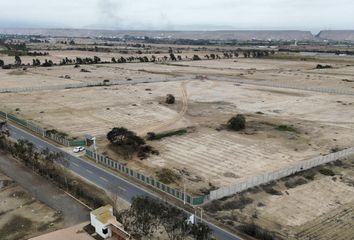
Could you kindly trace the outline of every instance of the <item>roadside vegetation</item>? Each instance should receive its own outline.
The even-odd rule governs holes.
[[[99,64],[113,64],[130,63],[161,62],[165,62],[169,61],[173,62],[180,61],[196,61],[205,60],[228,59],[237,58],[241,56],[245,58],[259,58],[268,57],[274,55],[275,51],[271,50],[245,49],[238,48],[237,50],[224,50],[219,54],[211,53],[201,57],[196,53],[192,57],[182,56],[179,50],[176,51],[179,55],[175,55],[175,52],[170,46],[170,48],[167,55],[161,57],[157,57],[153,55],[149,56],[143,55],[143,51],[140,50],[136,51],[134,55],[128,57],[119,56],[121,57],[112,57],[110,61],[103,61],[99,56],[89,57],[81,57],[71,58],[65,57],[57,63],[53,62],[50,58],[43,61],[37,58],[32,58],[32,64],[29,63],[25,64],[22,61],[21,56],[31,56],[35,57],[40,56],[49,56],[49,52],[43,52],[31,51],[27,47],[25,43],[21,44],[3,44],[4,49],[0,51],[0,53],[15,57],[14,63],[7,63],[5,64],[3,60],[0,60],[0,67],[4,69],[12,69],[22,67],[47,67],[69,65],[73,65],[76,67],[80,65]],[[102,52],[112,51],[107,48],[102,48],[95,46],[92,50],[87,48],[73,47],[69,50],[87,51]],[[73,40],[66,44],[74,45],[76,43],[70,44]],[[145,44],[139,46],[145,49]],[[119,50],[122,53],[126,54],[129,53]],[[151,54],[150,50],[145,52]]]
[[[60,188],[70,193],[90,207],[95,208],[99,207],[109,202],[109,201],[104,192],[76,177],[65,168],[71,163],[64,159],[63,154],[53,153],[47,149],[40,151],[30,142],[26,140],[18,140],[18,142],[14,142],[10,141],[7,135],[1,132],[0,137],[0,150],[11,155],[22,162],[27,167],[31,169],[36,173],[47,179]]]
[[[147,197],[138,197],[133,199],[130,209],[119,212],[119,219],[127,231],[130,232],[134,239],[151,239],[154,233],[160,230],[164,230],[170,240],[182,240],[186,239],[205,240],[212,239],[212,232],[206,224],[198,222],[197,224],[190,224],[187,222],[188,216],[185,212],[175,207],[161,201]]]
[[[179,136],[184,135],[188,133],[188,130],[186,129],[180,129],[178,130],[170,131],[158,133],[150,132],[147,133],[147,139],[150,140],[160,140],[167,137],[175,136]]]
[[[156,173],[157,179],[163,183],[168,184],[176,183],[177,181],[181,179],[181,176],[173,171],[173,170],[166,168],[162,168],[162,169],[157,171]]]
[[[189,224],[187,222],[188,215],[183,211],[166,203],[147,197],[138,197],[133,199],[131,206],[128,210],[124,210],[118,213],[118,218],[123,224],[126,230],[130,232],[136,239],[149,238],[162,229],[165,231],[169,239],[174,240],[190,239],[203,240],[207,240],[212,239],[212,232],[205,223]],[[38,151],[32,143],[26,140],[20,140],[17,142],[10,141],[7,134],[2,131],[0,133],[0,150],[11,155],[22,162],[25,166],[47,179],[60,188],[70,193],[94,209],[111,202],[112,200],[108,198],[104,192],[96,191],[94,187],[75,177],[65,169],[70,163],[65,160],[61,154],[53,153],[48,150]],[[31,226],[31,222],[23,218],[19,218],[10,222],[8,227],[0,229],[0,235],[6,231],[13,229],[18,229],[20,225],[27,228]]]
[[[208,215],[216,219],[222,224],[254,238],[267,240],[276,239],[285,239],[287,226],[283,225],[276,220],[272,220],[270,225],[264,222],[264,214],[269,214],[269,209],[273,209],[274,205],[268,206],[272,201],[282,199],[286,202],[296,191],[295,189],[301,187],[306,188],[306,184],[321,182],[326,179],[327,181],[340,182],[348,186],[354,186],[354,181],[348,176],[352,176],[354,163],[353,158],[347,158],[339,160],[320,166],[315,167],[283,178],[276,181],[272,181],[266,184],[261,185],[219,200],[215,200],[203,206]],[[289,228],[294,232],[298,231],[297,228]],[[351,222],[349,213],[349,220],[344,220]],[[317,230],[317,225],[314,226]],[[276,216],[276,213],[272,213]]]

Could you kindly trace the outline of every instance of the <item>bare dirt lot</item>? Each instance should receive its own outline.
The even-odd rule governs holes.
[[[145,46],[131,42],[112,42],[108,44],[104,40],[83,38],[75,39],[76,44],[64,44],[68,39],[53,38],[44,43],[28,43],[30,50],[49,52],[46,56],[21,56],[22,64],[31,64],[34,58],[51,60],[58,65],[51,67],[38,67],[22,66],[16,69],[0,70],[0,89],[35,87],[34,92],[0,93],[0,109],[30,120],[47,129],[55,129],[72,137],[80,137],[87,133],[97,137],[98,151],[147,175],[159,178],[162,169],[166,168],[179,176],[171,185],[182,190],[184,182],[188,192],[194,194],[207,194],[211,189],[232,184],[250,177],[280,169],[310,158],[353,146],[354,134],[354,57],[312,53],[279,53],[263,58],[244,58],[241,52],[239,57],[227,59],[192,61],[194,54],[208,60],[214,53],[224,58],[225,51],[239,51],[233,46],[199,46],[152,44]],[[204,207],[210,216],[233,229],[252,223],[282,239],[353,239],[354,175],[354,166],[351,158],[280,180],[212,203]],[[126,159],[109,145],[105,134],[114,127],[125,127],[143,137],[149,132],[159,133],[174,130],[183,130],[183,134],[146,142],[159,151],[159,155],[152,155],[141,161],[135,156],[131,159]],[[96,56],[102,59],[102,64],[58,66],[63,58],[75,59]],[[246,116],[246,129],[238,132],[230,131],[224,124],[237,113]],[[65,85],[118,80],[119,85],[72,88],[68,89]],[[20,204],[21,208],[14,206],[12,211],[22,211],[32,204],[17,198],[5,204]],[[103,63],[122,56],[126,58],[133,57],[133,63]],[[139,57],[147,56],[150,60],[154,54],[158,60],[154,63],[138,63]],[[166,94],[173,94],[176,99],[176,104],[165,104]],[[12,212],[4,212],[0,221],[0,229],[6,221],[11,223],[11,217],[3,217]],[[37,211],[26,214],[22,226],[35,220],[31,217]],[[14,56],[0,55],[6,64],[14,63]],[[168,60],[171,51],[183,61]],[[47,89],[56,85],[56,90]],[[337,93],[346,90],[346,95]],[[32,234],[33,229],[25,228]],[[20,217],[22,212],[14,212]],[[333,89],[336,93],[330,94]]]
[[[233,228],[238,228],[243,225],[253,223],[282,239],[353,239],[354,233],[352,229],[354,216],[354,158],[351,157],[328,165],[309,170],[294,176],[288,177],[273,183],[244,192],[240,195],[238,195],[213,202],[205,207],[209,214],[223,223]]]
[[[300,72],[294,79],[299,85],[303,85],[305,80],[309,86],[319,86],[331,88],[348,88],[353,82],[340,80],[343,74],[350,75],[352,69],[342,64],[332,63],[336,68],[321,70],[325,78],[317,81],[305,77],[308,71],[317,72],[315,62],[248,59],[241,58],[236,61],[232,60],[181,62],[174,64],[134,63],[130,64],[86,66],[81,67],[92,71],[84,74],[72,66],[54,67],[49,72],[44,68],[30,69],[31,74],[43,75],[48,84],[56,84],[60,81],[84,81],[88,79],[121,79],[128,84],[117,86],[96,87],[25,93],[2,93],[0,97],[3,109],[21,116],[49,129],[55,129],[67,133],[73,137],[79,137],[85,134],[92,134],[97,137],[100,150],[121,161],[150,175],[154,175],[159,169],[166,167],[172,169],[178,174],[184,174],[190,192],[199,193],[206,191],[213,186],[224,186],[261,173],[273,171],[291,164],[322,154],[328,153],[334,148],[350,147],[353,139],[354,115],[352,108],[354,100],[351,96],[233,83],[232,79],[243,77],[258,79],[253,75],[259,74],[266,78],[278,74],[274,81],[289,82],[289,77],[282,72]],[[107,145],[106,134],[112,127],[122,126],[134,131],[143,137],[148,132],[158,132],[189,127],[188,134],[148,142],[161,153],[144,161],[120,159]],[[246,114],[247,130],[237,133],[229,131],[223,126],[230,117],[238,113]],[[30,84],[34,78],[25,78],[30,72],[19,76],[1,72],[12,77],[12,86],[20,86],[25,79]],[[166,94],[173,94],[178,102],[172,106],[164,103]],[[275,128],[280,125],[292,126],[296,131],[280,131]],[[195,79],[196,75],[206,74],[209,79],[203,80]],[[145,79],[146,83],[134,84],[134,78]],[[72,76],[69,80],[57,77],[66,74]],[[348,72],[340,72],[337,68],[343,68]],[[161,82],[148,83],[159,78]],[[125,81],[130,76],[133,81]],[[181,186],[181,182],[176,182],[175,185]]]
[[[35,199],[27,192],[10,178],[0,172],[0,239],[5,239],[9,240],[14,239],[26,239],[31,236],[37,235],[63,227],[63,222],[60,213],[52,209]]]

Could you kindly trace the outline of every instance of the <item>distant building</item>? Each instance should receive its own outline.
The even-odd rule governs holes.
[[[95,210],[91,211],[90,216],[91,221],[91,225],[95,228],[95,232],[103,238],[105,239],[109,238],[117,240],[126,240],[130,238],[130,235],[126,232],[125,232],[123,227],[121,223],[118,222],[113,214],[113,209],[111,205],[106,205]]]

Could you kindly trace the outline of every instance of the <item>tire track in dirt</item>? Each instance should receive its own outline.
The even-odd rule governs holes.
[[[139,135],[143,135],[147,133],[148,132],[154,132],[163,131],[177,122],[183,118],[188,109],[188,95],[186,87],[186,84],[190,81],[183,81],[180,86],[181,99],[182,101],[181,102],[182,106],[180,111],[179,111],[178,115],[171,119],[166,121],[161,124],[155,126],[151,126],[142,130],[138,131]]]

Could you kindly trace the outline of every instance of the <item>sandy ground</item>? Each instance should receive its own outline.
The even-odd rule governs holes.
[[[126,82],[128,79],[135,80],[147,80],[151,79],[165,81],[166,76],[159,74],[155,74],[126,69],[119,67],[121,65],[95,65],[97,66],[87,65],[79,68],[75,68],[72,66],[67,66],[47,68],[30,68],[26,70],[21,69],[15,70],[4,70],[0,71],[1,85],[1,89],[10,88],[35,87],[56,86],[61,85],[94,82],[102,82],[105,80],[110,80]],[[81,72],[82,69],[89,71],[90,72]]]
[[[113,127],[122,126],[132,130],[142,136],[151,131],[157,132],[188,127],[192,129],[186,136],[173,137],[148,143],[160,151],[160,155],[151,157],[144,161],[129,161],[125,163],[152,176],[159,168],[166,167],[173,169],[177,172],[184,171],[189,173],[189,190],[196,193],[209,187],[209,183],[215,186],[224,186],[261,173],[276,170],[287,165],[329,152],[333,147],[350,147],[353,141],[354,115],[352,109],[354,98],[350,96],[232,83],[233,79],[249,79],[267,82],[276,82],[297,84],[301,86],[347,89],[351,89],[354,70],[353,66],[336,62],[327,62],[334,68],[315,70],[316,61],[306,61],[251,59],[238,58],[228,60],[181,62],[164,64],[142,63],[80,66],[91,72],[85,73],[71,66],[29,69],[25,72],[15,73],[8,71],[1,71],[3,85],[11,87],[53,85],[66,83],[116,79],[128,82],[127,79],[162,80],[157,83],[132,84],[108,87],[97,87],[25,93],[0,93],[1,108],[30,120],[48,129],[56,129],[77,138],[89,133],[97,137],[100,150],[108,152],[113,159],[120,158],[107,148],[106,133]],[[246,132],[234,133],[226,130],[218,131],[221,125],[226,123],[230,117],[239,113],[245,114],[249,123]],[[293,125],[299,131],[295,134],[277,131],[273,128],[281,124]],[[170,105],[164,104],[165,94],[174,94],[178,104]],[[210,80],[196,80],[195,75],[207,75]],[[79,53],[56,51],[54,55]],[[59,78],[64,75],[70,75],[71,79]]]
[[[135,131],[144,136],[146,132],[153,131],[157,132],[185,127],[194,127],[193,131],[185,136],[168,138],[163,140],[149,143],[162,153],[145,161],[127,162],[132,166],[153,175],[158,168],[169,167],[178,170],[187,170],[192,176],[190,190],[197,192],[201,189],[207,187],[209,182],[216,186],[223,186],[266,171],[273,171],[293,163],[326,153],[336,146],[351,147],[354,112],[350,111],[351,106],[342,103],[354,103],[352,97],[291,90],[284,90],[244,85],[240,86],[229,82],[191,80],[182,82],[179,81],[99,88],[90,88],[24,93],[1,94],[0,99],[8,111],[13,112],[16,108],[20,108],[19,115],[49,129],[55,128],[70,135],[79,137],[85,134],[92,134],[99,138],[99,146],[104,149],[106,142],[105,135],[112,127],[123,126]],[[247,114],[250,122],[250,132],[234,133],[226,130],[220,131],[216,130],[220,125],[226,123],[229,118],[238,113]],[[300,134],[285,134],[273,129],[280,124],[295,125]],[[174,106],[168,106],[162,103],[167,93],[175,94],[178,103]]]
[[[265,218],[277,219],[278,222],[289,226],[299,226],[304,224],[308,221],[313,220],[325,213],[335,209],[341,206],[352,202],[354,197],[354,188],[340,181],[333,181],[329,176],[310,183],[288,190],[287,189],[288,195],[280,196],[273,196],[266,201],[264,201],[267,207],[261,212],[260,217]]]
[[[94,238],[92,237],[83,230],[83,227],[90,223],[89,222],[85,222],[80,224],[67,228],[56,231],[46,234],[36,237],[29,239],[32,240],[60,240],[64,239],[87,240],[93,240]]]
[[[254,200],[253,202],[247,205],[241,210],[237,209],[225,211],[219,211],[211,214],[220,221],[234,227],[238,226],[240,223],[253,222],[269,231],[276,233],[282,239],[352,239],[354,235],[353,228],[354,210],[354,158],[342,160],[342,164],[329,164],[325,168],[333,170],[336,175],[332,177],[323,175],[318,172],[318,168],[312,170],[315,174],[314,180],[307,179],[305,184],[290,188],[286,187],[285,183],[303,177],[297,176],[289,177],[272,185],[272,188],[280,192],[281,195],[272,195],[261,190],[247,191],[243,195]],[[231,202],[235,201],[234,197],[228,198],[220,202]]]
[[[0,239],[23,239],[29,236],[37,235],[39,234],[57,229],[63,226],[61,215],[53,209],[38,201],[11,179],[0,172],[0,211],[1,215],[0,222]],[[7,224],[11,224],[10,228]]]

